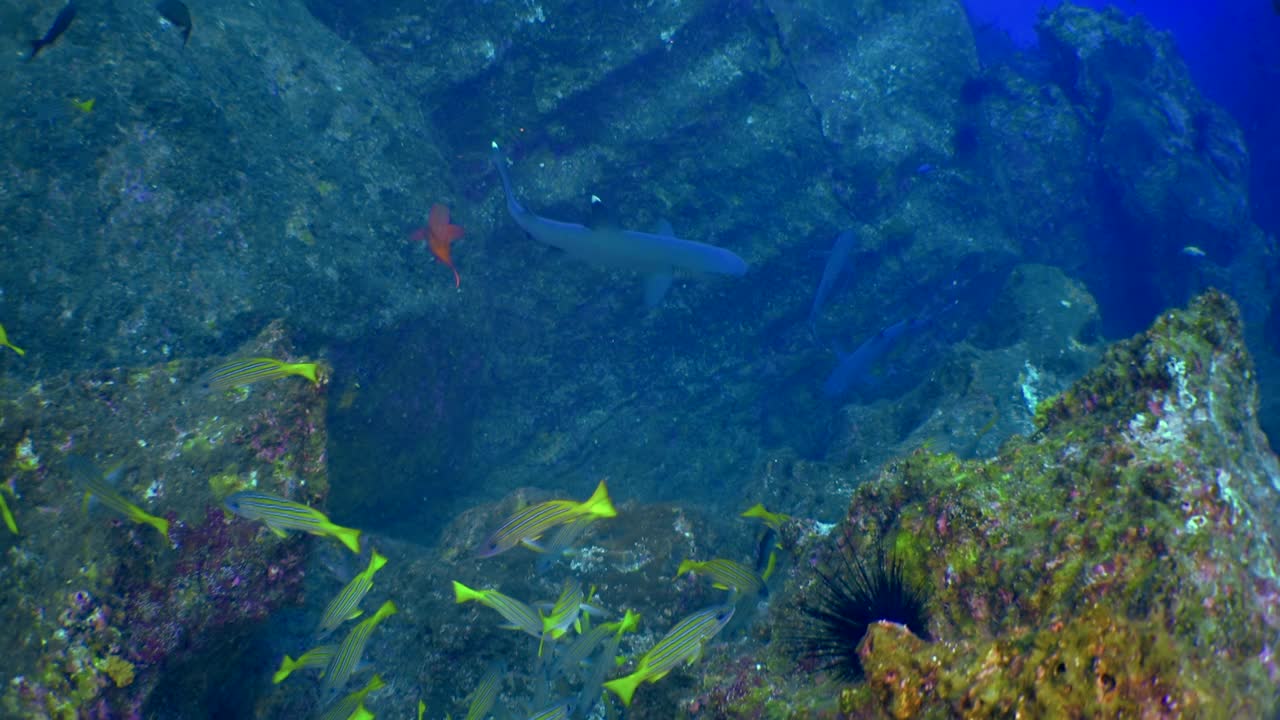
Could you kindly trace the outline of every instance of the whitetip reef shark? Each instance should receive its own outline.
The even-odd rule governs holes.
[[[746,273],[748,265],[741,257],[726,249],[703,243],[675,237],[669,224],[661,222],[656,232],[647,232],[609,228],[591,228],[580,224],[557,221],[539,216],[525,208],[515,197],[503,154],[495,141],[492,145],[492,160],[500,175],[509,213],[518,225],[535,240],[562,250],[571,256],[602,266],[636,271],[645,274],[645,302],[650,308],[657,305],[671,285],[674,271],[679,270],[740,276]]]
[[[925,327],[931,321],[930,317],[917,317],[900,321],[881,330],[863,342],[860,346],[850,353],[837,352],[839,361],[825,381],[822,390],[824,395],[831,399],[840,399],[856,386],[867,384],[873,381],[871,373],[877,362],[888,354],[900,340]]]
[[[884,328],[866,340],[851,353],[836,351],[839,361],[823,384],[823,394],[830,399],[839,399],[856,387],[862,387],[874,383],[872,371],[877,363],[888,355],[901,342],[916,335],[931,325],[941,316],[955,309],[959,300],[951,299],[941,309],[900,321]]]

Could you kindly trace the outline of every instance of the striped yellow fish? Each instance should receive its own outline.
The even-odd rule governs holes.
[[[3,517],[4,523],[13,534],[20,534],[14,517],[8,506],[7,502],[4,497],[3,492],[0,492],[0,513]]]
[[[789,515],[768,511],[761,503],[757,503],[746,511],[742,512],[740,517],[760,519],[767,526],[773,530],[778,531],[782,524],[791,519]]]
[[[615,624],[619,626],[616,632],[604,643],[595,662],[583,676],[583,683],[576,702],[577,707],[591,710],[602,698],[604,681],[607,674],[618,666],[616,660],[623,632],[636,629],[639,616],[628,610],[622,620]]]
[[[690,664],[700,657],[703,644],[714,636],[727,624],[734,614],[734,605],[720,605],[706,608],[694,613],[680,621],[656,644],[640,658],[634,671],[630,674],[605,683],[604,688],[615,693],[625,706],[629,706],[635,690],[643,682],[656,682],[682,664]]]
[[[560,701],[529,716],[526,720],[568,720],[572,707],[571,703],[564,701]]]
[[[620,638],[623,633],[635,631],[638,627],[639,615],[628,609],[621,620],[603,623],[581,634],[560,653],[557,662],[557,673],[581,666],[605,639],[611,637]]]
[[[3,325],[0,325],[0,347],[6,347],[12,350],[20,356],[24,356],[26,351],[12,344],[9,340]]]
[[[68,468],[73,476],[85,489],[87,503],[90,497],[136,523],[152,526],[168,540],[169,534],[169,521],[148,513],[128,500],[110,485],[109,481],[116,479],[122,471],[122,467],[117,467],[105,476],[89,459],[80,456],[72,455],[67,457]]]
[[[273,684],[279,684],[289,677],[294,671],[306,669],[321,669],[327,666],[337,648],[337,645],[322,645],[307,651],[296,660],[285,654],[280,667],[273,675]]]
[[[718,558],[705,561],[684,560],[680,565],[677,572],[677,577],[690,573],[708,576],[712,581],[714,587],[724,590],[730,590],[743,593],[753,593],[762,594],[766,592],[766,587],[761,575],[745,565],[729,559]]]
[[[496,611],[508,622],[507,629],[518,629],[536,638],[542,638],[542,620],[538,613],[528,605],[496,590],[474,590],[457,581],[453,581],[456,603],[460,604],[470,601],[477,602]]]
[[[577,623],[585,598],[581,585],[576,580],[570,579],[565,582],[561,593],[551,610],[549,614],[544,615],[539,611],[542,632],[540,638],[538,656],[541,657],[544,642],[549,639],[558,639]]]
[[[284,536],[292,529],[316,535],[334,537],[358,555],[360,551],[360,530],[339,526],[333,523],[322,513],[310,507],[266,493],[254,491],[242,491],[227,497],[224,501],[225,507],[231,512],[246,519],[263,522],[277,535]]]
[[[470,695],[471,700],[465,720],[485,720],[496,702],[499,693],[502,687],[502,681],[506,671],[505,664],[500,661],[490,664],[480,682]]]
[[[359,604],[372,587],[373,575],[387,563],[386,558],[373,549],[368,566],[354,577],[327,606],[323,614],[318,630],[319,634],[324,635],[334,630],[345,621],[359,616],[362,612],[359,608]]]
[[[554,500],[534,504],[518,512],[503,523],[482,545],[479,552],[481,558],[491,557],[523,543],[530,545],[550,529],[584,517],[608,518],[615,517],[617,513],[609,497],[606,482],[602,479],[591,497],[583,502],[567,500]]]
[[[369,637],[378,624],[388,617],[399,612],[394,602],[386,600],[373,615],[363,620],[353,628],[339,646],[325,670],[322,691],[324,695],[331,695],[345,686],[360,661]]]
[[[536,569],[539,574],[544,574],[560,560],[572,554],[576,545],[590,526],[597,518],[589,515],[577,518],[557,528],[545,542],[540,542],[535,545],[529,544],[530,548],[542,553],[536,564]]]
[[[320,720],[367,720],[375,716],[363,706],[363,702],[369,694],[387,685],[379,675],[375,674],[364,687],[345,696],[334,703],[320,716]]]
[[[306,378],[314,384],[318,383],[316,363],[288,363],[272,358],[258,357],[254,358],[232,360],[216,367],[201,378],[200,383],[201,389],[207,391],[220,391],[264,381],[295,375]]]

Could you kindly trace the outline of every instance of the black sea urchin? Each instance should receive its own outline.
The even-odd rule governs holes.
[[[926,604],[928,600],[928,590],[905,579],[901,561],[878,550],[870,565],[845,545],[827,567],[816,570],[819,581],[811,596],[802,600],[798,608],[802,618],[790,642],[800,658],[817,662],[846,680],[861,679],[863,671],[857,649],[870,624],[885,621],[901,624],[917,636],[928,640]]]

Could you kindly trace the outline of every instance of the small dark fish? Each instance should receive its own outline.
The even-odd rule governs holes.
[[[43,37],[32,42],[32,52],[27,61],[32,60],[42,48],[53,43],[66,31],[76,15],[77,8],[73,2],[69,2],[59,13],[51,26]]]
[[[185,3],[180,0],[160,0],[155,7],[157,11],[164,19],[182,30],[183,40],[183,46],[185,47],[192,31],[192,21],[189,9]]]
[[[771,528],[767,527],[762,530],[757,539],[754,570],[767,580],[767,576],[762,575],[776,562],[775,551],[779,548],[779,544],[777,532]]]

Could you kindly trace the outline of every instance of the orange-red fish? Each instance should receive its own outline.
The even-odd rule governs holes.
[[[449,223],[449,211],[447,207],[438,203],[432,206],[427,225],[419,228],[412,233],[411,239],[426,242],[433,255],[453,271],[455,278],[455,287],[460,287],[460,276],[451,259],[451,244],[464,235],[464,229],[460,226]]]

